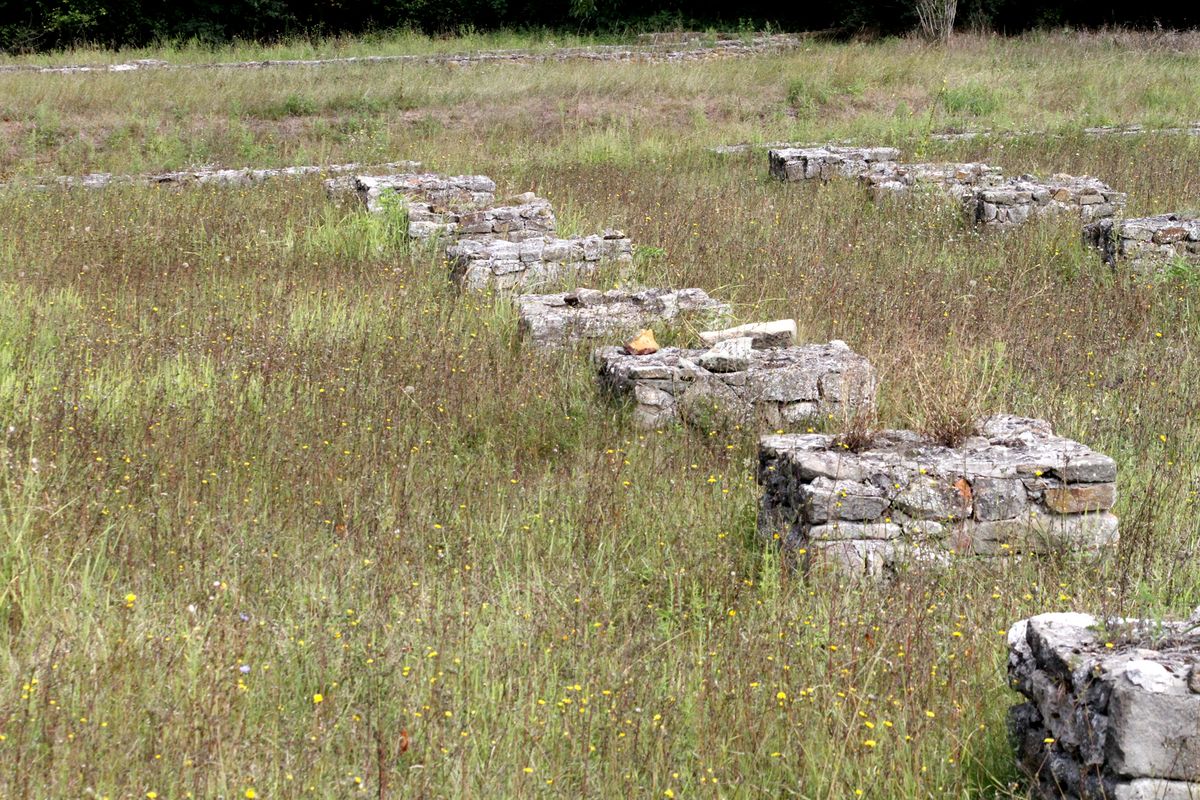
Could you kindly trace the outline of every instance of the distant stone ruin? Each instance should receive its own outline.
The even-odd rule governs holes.
[[[194,169],[152,174],[115,175],[110,173],[92,173],[76,176],[59,176],[46,183],[25,183],[18,181],[0,184],[0,189],[14,187],[42,190],[57,188],[103,189],[112,186],[134,185],[153,186],[185,186],[206,185],[229,186],[249,186],[280,178],[327,174],[336,175],[363,170],[366,165],[348,162],[348,164],[306,165],[272,168],[237,168],[199,167]],[[419,162],[406,161],[373,165],[373,169],[396,169],[410,172],[421,167]],[[352,177],[344,176],[339,179],[330,179],[326,184],[353,181]]]
[[[876,374],[866,358],[853,352],[844,342],[763,349],[754,349],[750,335],[720,341],[707,350],[668,347],[647,355],[633,355],[620,347],[602,347],[593,353],[601,385],[616,396],[631,396],[635,403],[634,420],[642,428],[656,428],[680,420],[702,425],[723,426],[738,424],[791,429],[810,424],[814,419],[828,414],[851,415],[874,404]]]
[[[451,267],[451,278],[463,289],[507,292],[539,289],[553,283],[587,277],[605,264],[621,266],[632,263],[632,244],[623,232],[609,230],[600,235],[562,239],[541,236],[514,243],[500,239],[482,240],[460,240],[447,248],[446,255]]]
[[[520,332],[535,344],[542,346],[560,346],[588,339],[602,339],[632,333],[644,327],[685,320],[706,325],[729,316],[730,305],[715,300],[702,290],[695,288],[675,290],[649,288],[635,291],[614,289],[607,291],[584,289],[554,294],[526,295],[517,298]]]
[[[966,194],[963,200],[967,213],[975,222],[986,225],[1008,226],[1022,223],[1033,217],[1056,213],[1071,213],[1086,223],[1115,215],[1125,204],[1126,196],[1093,177],[1057,174],[1044,181],[1028,175],[1008,179],[999,185],[978,187]]]
[[[1017,622],[1008,632],[1010,684],[1028,700],[1010,710],[1009,724],[1020,767],[1030,781],[1034,797],[1043,800],[1192,800],[1200,797],[1200,610],[1185,622],[1116,621],[1106,624],[1085,613],[1047,613]]]
[[[978,434],[951,448],[912,431],[882,430],[853,450],[830,434],[774,435],[760,441],[758,480],[763,489],[758,522],[760,537],[780,542],[786,551],[804,554],[804,563],[823,562],[849,574],[877,577],[915,563],[943,561],[952,554],[992,555],[1067,549],[1075,551],[1096,550],[1116,542],[1118,519],[1109,512],[1116,499],[1116,466],[1112,459],[1074,441],[1054,435],[1048,422],[999,414],[979,421]]]
[[[1139,272],[1149,272],[1177,259],[1200,266],[1200,217],[1171,213],[1141,218],[1103,219],[1084,227],[1084,241],[1099,249],[1104,262],[1114,267],[1122,263]]]
[[[914,190],[923,188],[942,192],[956,200],[961,200],[975,188],[999,185],[1003,178],[1000,168],[981,163],[924,163],[908,164],[888,161],[873,164],[860,176],[860,180],[870,191],[876,202],[890,196],[906,195]]]
[[[785,181],[828,180],[838,176],[857,177],[865,173],[873,165],[880,162],[893,161],[899,158],[899,149],[884,147],[859,147],[823,146],[821,147],[772,149],[768,151],[769,167],[771,176]]]

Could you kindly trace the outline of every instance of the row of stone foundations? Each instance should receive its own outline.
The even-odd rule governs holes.
[[[830,147],[781,148],[768,150],[770,175],[786,181],[827,180],[840,176],[856,177],[869,189],[875,199],[908,194],[918,187],[940,192],[961,203],[969,219],[981,225],[1011,226],[1045,214],[1068,212],[1087,222],[1112,217],[1125,205],[1126,196],[1093,177],[1057,174],[1046,180],[1027,175],[1004,179],[999,168],[981,163],[901,163],[896,148]]]
[[[786,551],[803,555],[805,564],[822,563],[849,574],[879,577],[914,563],[941,563],[953,555],[989,556],[1069,550],[1098,552],[1117,541],[1117,519],[1109,512],[1116,500],[1116,466],[1112,459],[1074,441],[1055,435],[1047,422],[999,414],[979,421],[976,434],[953,448],[911,431],[892,430],[875,433],[868,442],[848,443],[828,434],[794,434],[767,436],[760,441],[758,479],[762,489],[758,527],[763,539],[779,542]]]

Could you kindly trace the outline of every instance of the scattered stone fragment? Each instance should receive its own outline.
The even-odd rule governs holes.
[[[1069,212],[1088,222],[1112,216],[1125,205],[1126,196],[1094,178],[1056,174],[1045,182],[1028,175],[1009,179],[995,186],[979,186],[967,192],[963,198],[964,207],[971,219],[980,224],[1001,226],[1016,225],[1043,214]]]
[[[690,322],[709,322],[727,317],[730,312],[729,306],[713,299],[701,289],[693,288],[679,290],[651,289],[633,291],[615,289],[602,292],[594,289],[582,289],[558,294],[526,295],[517,298],[520,329],[534,343],[544,346],[557,346],[587,339],[604,338],[634,331],[655,323],[669,323],[685,319]]]
[[[699,339],[705,344],[711,346],[728,339],[748,337],[752,340],[752,346],[756,349],[790,347],[795,343],[797,327],[794,319],[785,319],[762,323],[750,323],[721,330],[699,332]]]
[[[907,164],[889,161],[872,164],[868,170],[860,176],[860,180],[867,186],[876,202],[888,196],[908,194],[915,189],[926,188],[943,192],[956,200],[960,200],[975,187],[996,186],[1002,179],[1001,169],[982,163],[927,163]]]
[[[651,329],[643,329],[624,345],[625,352],[631,355],[638,356],[650,355],[658,352],[660,348]]]
[[[1084,227],[1084,241],[1099,249],[1105,262],[1113,267],[1124,263],[1137,272],[1150,272],[1177,260],[1200,266],[1200,216],[1169,213],[1148,217],[1116,220],[1102,219]]]
[[[785,148],[769,150],[768,155],[770,172],[772,176],[784,181],[827,180],[837,176],[857,177],[865,173],[873,163],[887,161],[894,161],[899,158],[899,149],[884,147],[859,147],[824,146],[808,148]]]
[[[602,235],[562,239],[547,237],[537,237],[518,242],[499,240],[461,240],[447,248],[446,255],[451,267],[451,277],[461,288],[475,290],[492,289],[505,292],[542,288],[550,284],[588,276],[604,264],[626,265],[632,263],[632,243],[621,231],[607,231]]]
[[[759,516],[759,535],[792,550],[804,550],[808,561],[829,560],[856,573],[879,576],[920,558],[956,554],[990,555],[1063,549],[1099,551],[1117,538],[1117,520],[1109,511],[1116,499],[1116,463],[1079,443],[1055,435],[1047,422],[999,414],[979,421],[979,434],[951,449],[912,431],[892,430],[877,432],[868,448],[857,453],[844,448],[834,436],[823,434],[767,436],[760,441],[758,481],[763,488]],[[859,547],[861,559],[847,562],[845,547],[832,559],[824,559],[825,540],[854,541],[868,538],[872,544]],[[859,524],[875,526],[864,534]],[[882,538],[878,531],[895,533]]]
[[[1032,784],[1033,796],[1042,800],[1073,798],[1080,800],[1183,800],[1200,796],[1200,696],[1191,687],[1191,677],[1200,664],[1200,629],[1190,623],[1114,620],[1106,624],[1085,613],[1049,613],[1019,621],[1008,630],[1010,684],[1028,700],[1010,710],[1009,725],[1019,765]]]
[[[851,415],[874,404],[876,374],[868,361],[841,342],[762,350],[751,349],[744,369],[718,372],[704,366],[705,355],[722,370],[737,366],[746,352],[746,343],[725,346],[736,352],[712,356],[712,350],[667,347],[650,356],[631,356],[618,347],[601,347],[593,353],[601,386],[619,396],[633,396],[635,402],[634,419],[641,427],[656,428],[679,419],[705,426],[744,424],[787,429],[810,424],[815,417],[830,413]]]

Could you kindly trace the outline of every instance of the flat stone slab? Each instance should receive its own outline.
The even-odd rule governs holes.
[[[446,255],[451,267],[451,277],[461,288],[473,290],[491,289],[505,292],[543,288],[550,284],[586,277],[605,264],[626,265],[632,263],[632,243],[622,232],[609,230],[600,235],[564,239],[541,236],[515,242],[494,239],[484,240],[461,240],[447,248]]]
[[[867,448],[856,453],[842,446],[834,435],[802,434],[767,436],[760,440],[758,480],[762,488],[758,523],[759,535],[792,551],[804,551],[807,561],[825,561],[852,574],[878,576],[918,561],[941,561],[953,554],[991,555],[1061,549],[1099,550],[1117,539],[1117,519],[1109,512],[1116,499],[1116,466],[1112,459],[1072,440],[1056,436],[1045,421],[998,414],[978,421],[979,434],[951,449],[913,431],[887,430],[876,433]]]
[[[969,217],[979,224],[1003,226],[1016,225],[1043,214],[1071,213],[1086,223],[1113,216],[1125,205],[1126,195],[1116,191],[1106,184],[1092,177],[1057,174],[1045,181],[1028,175],[1011,178],[995,186],[980,186],[967,193],[963,199],[964,207]]]
[[[1200,216],[1167,213],[1148,217],[1120,219],[1103,219],[1084,227],[1084,241],[1099,249],[1105,262],[1113,266],[1124,264],[1139,272],[1150,272],[1177,259],[1200,266]]]
[[[634,420],[640,427],[652,429],[680,420],[703,425],[757,425],[776,429],[806,426],[824,414],[852,414],[874,404],[876,373],[866,358],[852,351],[843,341],[773,349],[749,349],[748,365],[744,370],[723,371],[746,355],[742,347],[731,353],[721,349],[719,362],[707,359],[722,372],[704,368],[705,357],[725,341],[708,350],[668,347],[650,355],[632,356],[620,347],[600,347],[593,354],[602,387],[619,396],[631,396],[635,403]]]
[[[794,318],[767,322],[749,323],[726,329],[699,332],[698,337],[705,345],[711,347],[725,340],[746,337],[751,338],[751,346],[756,349],[790,347],[795,343],[797,328]]]
[[[865,173],[875,163],[899,159],[900,151],[894,148],[881,147],[830,146],[806,148],[781,148],[768,150],[769,168],[771,176],[785,181],[826,180],[839,176],[857,177]]]
[[[998,185],[1003,179],[1001,169],[984,163],[973,162],[953,163],[924,163],[908,164],[896,162],[879,162],[871,165],[869,169],[860,176],[860,180],[871,192],[877,201],[889,196],[906,195],[916,189],[929,189],[942,192],[957,200],[961,200],[972,188]]]
[[[1009,724],[1020,767],[1029,778],[1036,798],[1059,798],[1141,800],[1200,797],[1200,612],[1187,622],[1162,622],[1114,620],[1104,623],[1085,613],[1050,613],[1019,621],[1008,630],[1008,673],[1011,686],[1027,699],[1010,711]]]
[[[730,306],[714,299],[698,287],[676,290],[649,288],[635,291],[615,289],[606,291],[584,289],[554,294],[522,295],[517,300],[520,332],[534,343],[543,346],[560,346],[588,339],[601,339],[631,334],[643,328],[684,319],[696,322],[708,322],[729,317]]]

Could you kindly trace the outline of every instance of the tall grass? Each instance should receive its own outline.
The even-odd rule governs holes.
[[[1191,283],[1113,274],[1081,246],[1070,223],[1045,221],[1008,234],[979,233],[938,203],[872,205],[853,183],[791,187],[767,181],[762,154],[719,160],[702,147],[742,136],[874,134],[910,146],[908,122],[893,116],[892,102],[931,103],[947,70],[957,86],[999,71],[1016,77],[995,111],[1019,122],[1077,125],[1087,110],[1067,101],[1067,87],[1123,99],[1178,69],[1180,55],[1146,52],[1118,71],[1109,45],[1076,42],[1072,59],[1047,42],[982,40],[977,51],[931,52],[903,42],[711,65],[367,70],[72,78],[0,76],[9,96],[54,110],[62,136],[30,147],[24,134],[10,139],[4,168],[25,175],[84,168],[155,169],[188,152],[224,162],[416,157],[439,169],[490,172],[505,190],[537,189],[581,230],[620,226],[648,247],[639,268],[664,283],[701,286],[733,301],[741,318],[796,316],[805,340],[847,339],[883,372],[878,425],[927,425],[944,397],[1042,417],[1119,460],[1125,538],[1115,560],[1097,566],[1070,558],[972,562],[874,587],[791,573],[755,538],[754,431],[633,430],[622,407],[597,394],[585,352],[545,355],[519,346],[511,307],[500,298],[452,292],[440,257],[403,241],[401,221],[330,207],[316,178],[236,190],[147,188],[0,193],[0,797],[504,797],[573,796],[1021,797],[1002,724],[1009,703],[1002,630],[1024,615],[1059,609],[1179,614],[1197,603],[1197,311]],[[1179,137],[1066,137],[928,144],[930,158],[983,158],[1008,170],[1091,172],[1130,192],[1133,210],[1162,210],[1196,197],[1195,143]],[[234,115],[266,97],[329,98],[352,87],[430,98],[428,129],[402,112],[339,110],[311,123]],[[861,108],[791,121],[786,89],[800,72],[845,59],[863,68]],[[1200,117],[1196,94],[1183,96],[1171,114]]]

